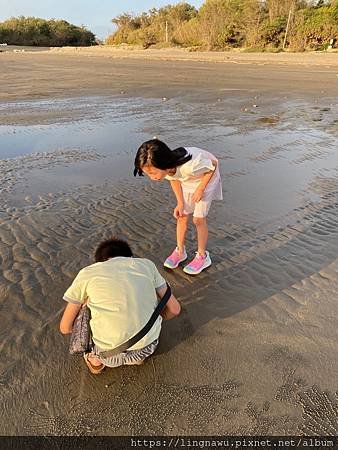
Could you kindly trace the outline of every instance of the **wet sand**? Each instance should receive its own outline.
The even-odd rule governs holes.
[[[338,276],[338,243],[337,68],[314,65],[258,63],[248,59],[245,64],[192,61],[167,61],[81,55],[55,51],[40,53],[2,53],[0,77],[1,207],[0,213],[1,307],[1,434],[6,435],[205,435],[336,435],[337,345],[336,328]],[[81,358],[71,358],[67,353],[68,340],[58,332],[58,322],[63,306],[62,295],[80,268],[91,263],[96,243],[114,233],[128,239],[136,255],[151,258],[173,286],[184,307],[180,318],[164,324],[158,351],[144,366],[109,369],[98,377],[89,374]],[[195,279],[180,270],[165,273],[160,265],[174,244],[175,225],[170,213],[175,203],[167,185],[131,177],[133,156],[139,143],[155,135],[172,145],[201,146],[215,153],[220,160],[225,202],[216,202],[210,214],[210,249],[214,265]],[[188,234],[187,246],[191,256],[195,249],[193,229]]]

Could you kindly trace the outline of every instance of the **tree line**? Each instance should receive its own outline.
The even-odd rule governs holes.
[[[111,20],[118,28],[107,40],[106,44],[133,44],[142,45],[146,48],[152,46],[176,45],[193,49],[210,50],[224,50],[234,48],[245,48],[249,50],[278,51],[285,47],[294,51],[319,50],[327,49],[330,44],[330,40],[338,38],[338,0],[222,0],[206,0],[199,9],[185,2],[166,6],[158,9],[154,8],[139,15],[124,13]]]
[[[17,18],[12,18],[0,23],[0,43],[6,43],[10,45],[35,46],[84,46],[95,45],[95,35],[83,26],[76,26],[64,20],[54,20],[56,19],[47,20],[39,18],[22,16]]]

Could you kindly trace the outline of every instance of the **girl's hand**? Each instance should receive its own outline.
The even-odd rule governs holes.
[[[195,203],[199,202],[202,199],[203,195],[203,191],[204,193],[203,189],[197,188],[193,195],[192,194],[192,199]]]
[[[177,219],[184,216],[184,209],[183,205],[177,205],[174,210],[173,215],[175,219]]]

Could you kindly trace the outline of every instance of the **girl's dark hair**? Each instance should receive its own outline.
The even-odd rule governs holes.
[[[95,252],[95,262],[103,262],[111,258],[120,256],[125,257],[132,257],[133,255],[131,250],[127,242],[123,240],[115,238],[111,238],[113,239],[106,240],[100,243]]]
[[[136,155],[134,166],[134,176],[138,175],[143,176],[143,170],[141,168],[149,164],[156,168],[164,170],[175,168],[191,160],[192,156],[188,153],[186,149],[182,147],[172,150],[163,142],[157,139],[153,139],[143,143],[139,148]]]

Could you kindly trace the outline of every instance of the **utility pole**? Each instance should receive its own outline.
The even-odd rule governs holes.
[[[287,36],[288,34],[289,28],[292,12],[292,7],[289,11],[288,19],[285,33],[282,49],[284,50],[286,45]]]
[[[165,38],[165,42],[168,43],[168,21],[166,21],[165,26],[165,33],[166,37]]]

